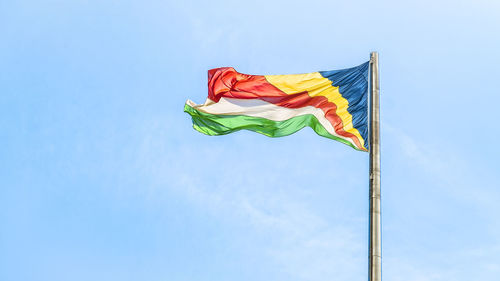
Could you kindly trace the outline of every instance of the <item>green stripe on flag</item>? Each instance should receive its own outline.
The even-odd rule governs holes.
[[[307,126],[311,127],[318,135],[339,141],[357,150],[364,151],[358,148],[347,140],[341,138],[328,133],[315,116],[311,114],[297,116],[283,121],[275,121],[259,117],[254,117],[242,115],[215,115],[201,112],[186,104],[184,108],[185,112],[191,115],[193,123],[193,128],[202,133],[213,136],[218,135],[223,135],[244,129],[249,130],[271,137],[280,137],[292,134]]]

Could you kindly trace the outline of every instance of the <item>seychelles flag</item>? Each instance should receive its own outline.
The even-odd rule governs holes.
[[[254,131],[272,137],[279,137],[289,135],[307,126],[311,127],[318,135],[339,141],[361,151],[368,151],[368,122],[367,117],[368,113],[367,98],[369,62],[367,62],[356,67],[340,70],[315,72],[304,74],[280,75],[249,75],[240,73],[230,67],[217,68],[208,71],[208,97],[204,104],[196,104],[189,100],[185,104],[184,111],[191,115],[194,129],[208,135],[222,135],[244,129]]]

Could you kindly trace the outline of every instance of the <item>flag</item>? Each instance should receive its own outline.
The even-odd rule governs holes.
[[[208,97],[204,104],[196,104],[189,100],[185,104],[184,111],[191,115],[194,129],[208,135],[222,135],[244,129],[254,131],[272,137],[278,137],[290,135],[307,126],[311,127],[318,135],[339,141],[361,151],[368,151],[368,108],[367,104],[368,74],[369,63],[367,62],[356,67],[340,70],[315,72],[304,74],[278,75],[249,75],[240,73],[231,67],[216,68],[208,71]]]

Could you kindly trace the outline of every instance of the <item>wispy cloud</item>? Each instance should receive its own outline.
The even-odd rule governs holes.
[[[465,155],[456,150],[451,150],[442,146],[437,147],[430,141],[426,141],[421,138],[417,139],[400,129],[393,127],[391,124],[383,123],[384,129],[394,140],[394,144],[398,144],[404,158],[420,171],[431,177],[437,179],[440,188],[447,191],[449,195],[462,201],[467,204],[473,204],[481,207],[481,209],[487,212],[497,209],[497,200],[500,199],[500,193],[496,188],[492,188],[490,179],[480,177],[477,173],[478,165],[467,159]],[[443,139],[442,143],[446,143]]]
[[[500,198],[500,193],[492,184],[491,178],[478,176],[478,164],[469,160],[466,155],[459,153],[455,150],[435,146],[433,141],[427,140],[422,137],[412,136],[402,130],[385,123],[383,125],[386,133],[386,137],[391,139],[390,143],[398,147],[393,147],[393,151],[399,153],[398,160],[414,169],[424,178],[433,183],[432,187],[422,187],[419,193],[433,191],[429,196],[441,196],[436,200],[442,200],[443,204],[432,206],[434,212],[448,212],[450,207],[460,212],[452,212],[453,217],[449,217],[436,213],[442,220],[440,228],[451,235],[448,239],[469,242],[457,244],[449,241],[439,241],[434,237],[430,238],[444,251],[413,251],[411,255],[403,255],[386,257],[385,264],[390,266],[388,271],[394,280],[404,280],[426,281],[483,279],[478,277],[490,278],[498,272],[500,240],[488,237],[496,237],[500,232],[500,227],[495,215],[500,210],[497,203]],[[424,201],[418,206],[424,209],[429,208],[430,203]],[[455,233],[447,229],[450,224],[460,232]],[[478,233],[486,240],[479,242]],[[448,249],[443,245],[457,245]],[[475,268],[476,273],[470,270],[471,266]],[[469,227],[472,222],[476,225]],[[426,235],[433,236],[432,232]]]

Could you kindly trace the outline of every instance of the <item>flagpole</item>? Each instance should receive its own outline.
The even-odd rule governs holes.
[[[379,82],[378,53],[373,51],[370,56],[370,117],[369,158],[369,210],[370,214],[369,219],[369,281],[381,281],[381,205],[380,198],[381,194],[380,183],[380,131]]]

